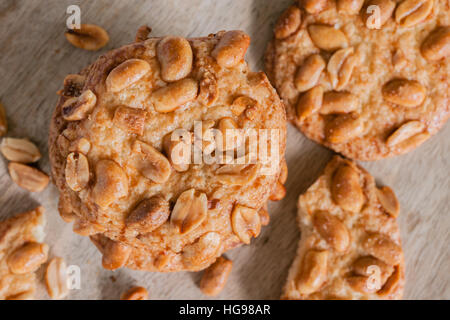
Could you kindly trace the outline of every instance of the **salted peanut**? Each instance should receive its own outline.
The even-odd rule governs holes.
[[[123,169],[115,162],[111,160],[99,160],[95,167],[95,172],[96,180],[92,190],[92,196],[95,203],[103,209],[105,209],[115,201],[128,195],[128,178]]]
[[[192,148],[192,135],[186,132],[182,135],[175,138],[174,136],[173,139],[171,134],[166,135],[163,139],[163,147],[164,151],[167,156],[170,163],[174,169],[178,172],[184,172],[188,170],[191,162]]]
[[[295,76],[294,83],[298,91],[303,92],[308,90],[314,87],[317,83],[325,67],[325,62],[323,58],[318,54],[313,54],[306,59],[300,67],[297,72]]]
[[[416,107],[420,105],[425,100],[426,96],[426,91],[425,87],[415,80],[398,79],[394,79],[384,85],[382,89],[383,98],[387,101],[404,107]]]
[[[398,216],[400,209],[400,205],[395,194],[391,188],[387,186],[382,186],[384,187],[378,188],[376,190],[376,194],[381,206],[390,216],[394,217],[394,218]]]
[[[332,26],[324,25],[314,24],[308,26],[308,31],[312,41],[318,47],[323,50],[328,51],[333,51],[347,46],[348,42],[347,38],[344,33],[340,29],[336,29]]]
[[[139,27],[136,33],[135,38],[135,42],[142,42],[148,39],[148,37],[152,30],[149,26],[145,25],[144,25],[140,27]]]
[[[148,291],[143,287],[142,287],[136,286],[138,287],[133,287],[121,294],[120,300],[148,300]]]
[[[168,180],[171,173],[171,167],[169,162],[167,158],[161,153],[152,146],[141,141],[136,140],[133,146],[133,152],[139,156],[139,160],[137,162],[138,169],[142,175],[156,183],[163,183]]]
[[[4,138],[1,144],[0,149],[3,155],[7,160],[16,162],[25,163],[30,163],[38,161],[41,157],[41,154],[38,148],[30,141],[26,139],[8,138]]]
[[[229,31],[224,34],[212,52],[212,55],[220,66],[226,68],[231,68],[235,66],[243,60],[246,52],[250,44],[250,37],[242,31],[236,30],[234,31]]]
[[[294,33],[299,27],[301,22],[301,14],[300,10],[297,6],[293,5],[288,8],[279,18],[275,26],[274,33],[276,39],[283,39],[288,37]]]
[[[108,75],[105,82],[107,90],[111,92],[118,92],[128,87],[137,82],[145,76],[151,69],[150,65],[147,61],[140,59],[128,59],[113,69]]]
[[[65,174],[66,182],[70,188],[74,191],[78,192],[85,188],[89,181],[90,176],[88,159],[82,153],[74,152],[69,154],[66,161]]]
[[[296,279],[296,287],[300,294],[308,295],[319,290],[322,285],[327,279],[327,270],[328,258],[329,252],[325,250],[321,251],[317,250],[309,250],[304,256],[300,271]]]
[[[302,95],[300,97],[297,103],[296,109],[297,117],[299,121],[303,121],[310,116],[314,114],[321,109],[323,102],[323,87],[319,85],[309,90]]]
[[[346,280],[349,286],[354,290],[362,294],[373,293],[380,289],[380,286],[376,278],[374,276],[373,280],[374,279],[373,283],[370,282],[371,277],[361,276],[357,275],[359,276],[350,276],[346,277]]]
[[[82,75],[76,74],[70,74],[65,77],[63,84],[63,90],[58,93],[62,95],[62,96],[71,97],[76,97],[80,96],[83,91],[84,85],[85,85],[86,77]]]
[[[154,91],[151,97],[154,107],[157,112],[164,113],[172,112],[173,111],[187,103],[193,100],[197,97],[198,89],[198,83],[194,79],[187,78],[170,84]]]
[[[258,102],[255,100],[247,96],[241,96],[235,99],[234,99],[231,106],[231,110],[234,115],[238,116],[242,114],[245,110],[253,108],[257,106]]]
[[[219,294],[223,289],[227,281],[229,275],[232,269],[232,261],[222,256],[221,256],[209,267],[205,270],[200,282],[200,290],[206,295],[211,296],[215,296]]]
[[[425,132],[424,133],[420,133],[413,136],[399,143],[394,147],[397,152],[401,153],[405,153],[411,151],[415,149],[425,141],[431,137],[430,133]]]
[[[20,187],[31,192],[39,192],[45,189],[49,183],[49,179],[48,175],[37,169],[26,165],[14,162],[8,163],[8,169],[11,177],[14,182]]]
[[[395,265],[401,262],[401,248],[387,236],[379,233],[368,234],[363,240],[362,243],[363,248],[370,254],[386,263],[391,265]]]
[[[340,49],[334,53],[328,62],[327,69],[333,88],[337,90],[342,90],[348,83],[351,77],[356,61],[353,46],[348,48]]]
[[[319,13],[324,10],[327,6],[328,2],[328,0],[300,0],[301,4],[305,11],[311,14],[315,14]]]
[[[161,76],[164,81],[171,82],[180,80],[186,77],[192,71],[193,53],[190,44],[185,38],[179,37],[168,36],[159,41],[156,49],[158,60],[161,66]]]
[[[425,20],[431,12],[433,5],[433,0],[405,0],[396,7],[395,13],[395,21],[402,27],[411,27]]]
[[[48,294],[53,299],[57,300],[62,299],[69,294],[69,289],[67,285],[67,267],[64,259],[59,257],[54,257],[49,263],[46,270],[45,275],[45,281]]]
[[[282,163],[281,161],[280,174],[278,181],[282,184],[285,184],[287,180],[288,176],[288,168],[287,164],[286,159],[283,158]]]
[[[360,184],[358,172],[350,165],[341,165],[334,174],[332,178],[330,190],[333,201],[343,209],[349,211],[353,213],[360,212],[365,200],[362,188]]]
[[[432,61],[436,61],[450,56],[450,26],[443,26],[436,29],[427,36],[422,44],[420,49],[422,54],[427,60]]]
[[[128,132],[139,135],[142,135],[144,130],[147,113],[145,110],[123,106],[119,106],[115,111],[113,121],[114,125]]]
[[[47,261],[49,248],[47,244],[43,243],[32,242],[28,242],[14,251],[8,256],[7,261],[8,266],[11,272],[15,274],[23,274],[33,272],[37,270],[41,265]]]
[[[270,193],[269,200],[274,201],[278,201],[282,199],[286,196],[286,189],[283,184],[279,181],[278,180],[275,184],[271,194]]]
[[[325,211],[317,211],[313,217],[313,224],[316,229],[320,235],[324,238],[331,247],[338,252],[344,252],[348,247],[350,243],[350,235],[347,228],[343,222],[336,217],[329,213]]]
[[[327,123],[326,128],[326,138],[328,142],[335,143],[344,143],[349,141],[359,136],[363,132],[364,126],[361,118],[355,113],[345,114],[339,115]]]
[[[345,92],[329,91],[324,94],[323,99],[322,106],[319,111],[322,114],[330,114],[349,113],[357,110],[359,106],[359,101],[357,97],[353,94],[349,92]]]
[[[257,237],[261,230],[261,224],[259,215],[257,210],[241,205],[237,204],[234,208],[231,215],[231,222],[233,231],[239,238],[244,244],[249,244],[252,237]]]
[[[76,121],[85,119],[95,106],[97,101],[96,95],[90,90],[86,90],[78,97],[71,98],[66,101],[63,105],[61,110],[63,118],[68,121]]]
[[[4,136],[7,132],[8,127],[6,115],[5,109],[2,103],[0,101],[0,137]]]
[[[387,280],[383,286],[377,293],[379,296],[383,297],[388,295],[394,291],[398,285],[400,281],[401,277],[401,273],[399,265],[398,265],[394,267],[394,271],[390,277]]]
[[[342,13],[350,14],[351,15],[358,14],[362,7],[364,3],[364,0],[338,0],[337,3],[337,7],[339,12]]]
[[[389,0],[371,0],[367,2],[362,11],[363,22],[364,21],[367,28],[372,29],[380,29],[391,17],[393,13],[396,6],[395,1]]]
[[[221,246],[221,237],[219,233],[215,232],[207,232],[201,236],[193,243],[183,248],[182,255],[182,259],[184,264],[189,267],[200,267],[205,266],[208,262],[216,257],[219,250]]]
[[[65,37],[70,43],[76,47],[86,50],[95,51],[99,50],[105,46],[109,42],[109,38],[108,34],[104,29],[99,26],[91,24],[81,24],[79,29],[70,29],[65,32]]]
[[[267,204],[262,207],[259,211],[258,209],[258,214],[260,218],[260,220],[261,226],[265,226],[269,224],[270,220],[270,216],[267,208]]]
[[[147,199],[142,200],[131,212],[127,217],[125,221],[127,227],[137,231],[140,233],[147,233],[152,231],[158,228],[168,220],[170,214],[170,210],[169,203],[161,196],[154,196]]]
[[[122,243],[112,240],[108,238],[104,238],[105,244],[103,248],[102,255],[103,253],[102,262],[102,266],[106,269],[110,270],[114,270],[124,266],[129,258],[132,248]]]
[[[405,123],[402,125],[397,129],[387,138],[386,143],[389,147],[393,147],[398,144],[420,133],[425,129],[425,125],[421,122],[417,120],[412,120],[414,121],[409,121]]]
[[[208,208],[207,209],[208,203],[207,197],[205,193],[198,192],[194,189],[190,189],[183,192],[178,198],[174,207],[170,218],[170,222],[172,226],[176,229],[178,233],[183,234],[188,233],[198,227],[205,219],[207,214]]]
[[[198,100],[202,102],[207,106],[209,106],[213,104],[217,99],[219,95],[219,92],[216,78],[211,72],[207,71],[206,70],[200,82],[199,89]]]
[[[352,268],[353,272],[358,275],[362,276],[371,277],[369,276],[378,277],[379,286],[382,286],[393,272],[394,271],[394,267],[385,263],[378,259],[370,256],[366,256],[358,259],[353,263]]]
[[[83,154],[86,155],[88,154],[91,148],[91,144],[89,140],[83,137],[80,138],[74,141],[69,144],[68,149],[71,152],[78,152]]]
[[[259,171],[260,165],[256,164],[225,164],[216,170],[217,177],[218,182],[227,185],[236,185],[241,186],[246,185],[252,182],[257,176]]]

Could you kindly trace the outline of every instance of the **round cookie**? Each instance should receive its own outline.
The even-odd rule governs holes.
[[[228,31],[202,38],[186,39],[178,37],[148,38],[138,34],[137,42],[106,53],[79,74],[67,76],[50,127],[49,146],[53,179],[60,192],[59,211],[64,220],[74,222],[74,231],[85,236],[93,236],[99,246],[106,245],[114,258],[103,264],[112,269],[126,265],[129,257],[133,257],[128,265],[140,269],[160,271],[198,270],[210,264],[223,252],[258,235],[262,223],[257,211],[270,199],[279,198],[283,193],[281,170],[283,166],[286,137],[286,116],[282,103],[263,72],[251,72],[243,58],[251,40],[243,31]],[[236,139],[227,139],[231,128],[239,133]],[[221,133],[225,141],[211,139]],[[167,264],[161,262],[172,256],[176,257]],[[251,133],[257,133],[255,141]],[[133,262],[144,259],[145,263]],[[224,161],[236,161],[230,164]]]
[[[364,300],[389,299],[401,299],[405,283],[404,259],[397,219],[400,207],[394,192],[387,186],[377,188],[374,178],[366,171],[351,161],[335,155],[325,168],[323,173],[309,189],[298,198],[298,220],[301,236],[296,256],[290,269],[283,293],[283,299],[360,299]]]
[[[288,119],[300,129],[307,137],[328,147],[350,158],[362,160],[375,160],[405,153],[414,149],[437,132],[449,117],[450,94],[448,77],[450,73],[450,0],[436,1],[429,0],[415,1],[369,0],[311,1],[305,0],[288,8],[279,19],[275,27],[275,35],[266,52],[266,72],[286,105]]]

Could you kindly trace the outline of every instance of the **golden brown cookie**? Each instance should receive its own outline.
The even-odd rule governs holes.
[[[44,230],[45,222],[44,210],[42,206],[35,209],[15,216],[0,222],[0,300],[10,299],[15,300],[33,299],[36,289],[36,278],[35,271],[47,260],[48,250],[48,246],[42,242],[45,236]]]
[[[261,224],[258,211],[274,192],[278,200],[283,194],[281,170],[284,160],[286,133],[285,113],[282,103],[264,73],[251,72],[243,58],[251,39],[242,31],[228,31],[202,38],[186,39],[178,37],[150,38],[140,35],[137,42],[107,53],[79,74],[67,76],[51,123],[49,144],[53,178],[60,192],[60,214],[67,221],[74,221],[74,232],[91,237],[100,248],[107,247],[103,265],[112,269],[123,266],[139,269],[164,271],[195,270],[206,267],[225,251],[258,235]],[[218,133],[227,137],[230,129],[238,130],[242,140],[219,141],[214,139]],[[266,149],[263,141],[267,141],[267,158],[259,151]],[[256,142],[258,152],[252,149],[250,141]],[[235,162],[230,164],[223,162],[225,158]],[[250,136],[257,132],[256,140]],[[195,157],[200,152],[200,159]]]
[[[298,218],[301,236],[297,254],[289,271],[288,278],[283,291],[283,299],[401,299],[404,286],[404,260],[399,231],[396,218],[399,212],[399,204],[392,190],[388,187],[377,188],[374,178],[366,171],[354,163],[335,155],[317,181],[299,198],[298,205],[299,209]]]
[[[266,52],[266,70],[270,79],[278,91],[286,106],[288,118],[309,138],[326,146],[350,158],[364,160],[375,160],[405,153],[412,150],[439,131],[450,115],[450,94],[448,77],[450,73],[450,1],[414,0],[395,1],[391,0],[339,0],[309,1],[305,0],[294,4],[281,16],[275,27],[275,35]]]

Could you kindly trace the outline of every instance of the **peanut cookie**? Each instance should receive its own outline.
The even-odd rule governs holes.
[[[206,267],[225,251],[258,235],[261,224],[258,211],[273,193],[278,200],[283,194],[281,169],[284,165],[286,133],[285,113],[282,103],[264,73],[251,72],[244,58],[251,39],[242,31],[223,32],[203,38],[185,39],[180,37],[146,38],[150,29],[146,28],[137,35],[137,42],[107,53],[79,74],[67,76],[51,124],[49,142],[53,178],[60,192],[60,214],[67,221],[74,221],[74,232],[91,237],[104,254],[103,265],[111,269],[124,266],[140,269],[162,271],[195,270]]]
[[[48,247],[45,243],[41,243],[45,236],[44,231],[45,221],[44,210],[41,206],[31,211],[20,214],[0,222],[0,300],[10,299],[14,300],[33,299],[36,288],[36,277],[35,272],[47,259],[48,251]]]
[[[269,77],[286,105],[288,119],[300,129],[307,137],[332,149],[350,158],[364,160],[375,160],[409,152],[437,133],[449,118],[450,30],[450,0],[414,0],[337,0],[311,1],[303,0],[288,8],[275,25],[274,40],[269,44],[266,54],[266,69]]]
[[[396,219],[399,212],[399,204],[392,190],[388,187],[377,188],[374,178],[362,168],[336,155],[326,167],[322,175],[298,200],[299,211],[298,216],[301,238],[296,256],[289,272],[283,295],[284,299],[401,299],[404,285],[404,261],[400,238],[400,234]]]

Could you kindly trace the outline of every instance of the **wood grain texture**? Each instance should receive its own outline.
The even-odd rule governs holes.
[[[9,137],[28,137],[37,143],[43,155],[47,153],[47,135],[50,118],[57,99],[55,92],[59,89],[66,74],[75,73],[108,50],[131,42],[138,27],[148,23],[153,29],[152,35],[165,35],[200,36],[226,29],[243,29],[253,38],[247,58],[254,70],[262,70],[264,49],[272,35],[271,30],[278,16],[289,4],[291,0],[187,0],[183,1],[169,0],[135,1],[111,0],[80,1],[52,0],[1,0],[0,5],[0,99],[6,107],[10,128]],[[450,168],[450,126],[448,125],[438,134],[413,153],[392,159],[362,164],[383,184],[389,185],[395,190],[402,205],[400,224],[406,259],[407,279],[405,299],[450,299],[450,194],[450,180],[448,176]],[[295,222],[297,198],[316,178],[332,155],[330,151],[308,140],[290,125],[288,132],[287,160],[289,169],[289,177],[286,185],[288,193],[284,200],[270,205],[271,223],[251,245],[233,250],[226,255],[235,263],[225,290],[216,298],[223,299],[278,299],[297,246],[299,235]],[[205,299],[198,288],[201,273],[188,273],[162,274],[120,270],[113,272],[101,269],[101,256],[88,240],[73,233],[70,225],[64,223],[57,214],[57,191],[52,185],[40,194],[29,194],[12,183],[7,172],[7,163],[3,158],[0,162],[0,217],[4,218],[41,203],[47,210],[47,241],[51,247],[51,255],[62,256],[69,263],[81,267],[81,289],[71,291],[70,299],[117,299],[122,291],[133,285],[145,286],[149,291],[151,299]],[[98,53],[84,51],[72,47],[64,37],[66,9],[69,4],[79,4],[82,14],[82,23],[95,23],[105,28],[111,37],[110,43]],[[49,161],[46,155],[37,165],[49,173]],[[39,297],[49,298],[41,286]]]

